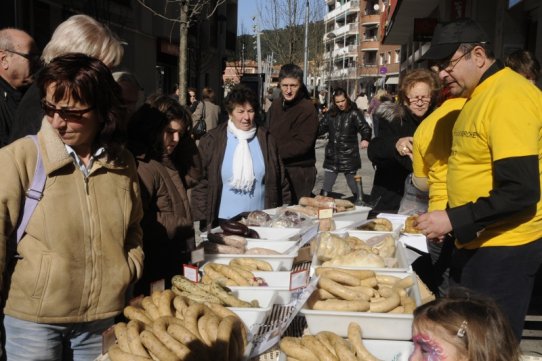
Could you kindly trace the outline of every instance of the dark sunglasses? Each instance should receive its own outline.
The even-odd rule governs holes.
[[[28,60],[34,62],[39,60],[40,56],[40,54],[36,53],[24,53],[11,50],[7,49],[4,49],[4,51],[12,53],[20,56],[23,57]]]
[[[44,100],[41,101],[41,106],[43,110],[47,116],[53,118],[55,113],[58,113],[61,118],[65,120],[81,120],[84,114],[85,114],[92,110],[95,107],[91,107],[84,109],[77,109],[55,108]]]

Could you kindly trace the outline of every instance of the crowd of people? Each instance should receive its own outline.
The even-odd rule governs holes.
[[[315,147],[317,136],[327,134],[321,195],[330,196],[339,173],[343,172],[355,203],[361,204],[361,195],[354,177],[361,167],[360,149],[366,149],[375,172],[371,197],[375,204],[370,216],[386,213],[418,214],[417,227],[426,236],[439,298],[415,310],[412,360],[440,359],[478,361],[518,360],[520,339],[536,272],[542,262],[542,211],[540,170],[542,118],[542,92],[533,84],[541,73],[537,60],[526,50],[507,56],[506,67],[495,58],[483,28],[468,18],[437,26],[430,48],[423,57],[430,68],[419,67],[402,73],[396,98],[382,89],[370,97],[362,90],[353,101],[345,89],[335,88],[330,96],[329,109],[315,106],[303,81],[303,70],[293,63],[281,66],[277,87],[270,92],[262,113],[257,93],[242,84],[230,88],[221,108],[211,87],[202,88],[200,101],[196,88],[187,88],[188,105],[181,105],[175,96],[157,93],[147,96],[135,75],[126,71],[110,72],[123,61],[123,45],[106,26],[86,15],[74,15],[59,25],[40,55],[32,37],[20,29],[0,29],[0,108],[0,238],[0,278],[3,306],[4,349],[8,360],[60,360],[67,356],[75,360],[94,360],[101,352],[102,333],[110,327],[131,297],[150,294],[157,281],[170,288],[172,276],[181,272],[181,264],[191,262],[191,253],[196,247],[194,221],[205,231],[241,213],[297,203],[300,198],[313,196],[317,173]],[[408,203],[413,193],[417,203]],[[194,135],[202,122],[202,132]]]

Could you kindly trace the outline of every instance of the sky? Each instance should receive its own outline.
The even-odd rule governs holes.
[[[252,17],[257,15],[257,5],[261,0],[238,0],[238,27],[237,32],[239,36],[244,33],[253,34],[252,28],[253,24]]]

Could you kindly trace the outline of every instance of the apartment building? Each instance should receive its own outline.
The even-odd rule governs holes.
[[[324,38],[325,53],[324,57],[326,69],[325,83],[330,90],[336,87],[341,87],[347,90],[348,94],[353,98],[362,90],[366,91],[370,96],[379,88],[385,88],[394,92],[398,82],[400,54],[400,48],[397,46],[381,44],[379,36],[380,32],[381,13],[386,10],[387,0],[326,0],[328,11],[324,18],[325,29]]]
[[[328,11],[324,18],[324,22],[325,30],[323,39],[325,52],[324,55],[324,63],[326,68],[324,72],[328,90],[338,87],[344,88],[352,98],[357,90],[357,83],[358,77],[357,70],[357,66],[359,39],[359,24],[360,0],[326,0]]]
[[[360,36],[358,71],[359,82],[360,88],[371,94],[377,89],[384,88],[391,92],[395,92],[398,84],[400,67],[400,46],[396,45],[386,45],[382,43],[381,35],[381,15],[387,11],[388,4],[388,0],[360,0],[359,32]]]

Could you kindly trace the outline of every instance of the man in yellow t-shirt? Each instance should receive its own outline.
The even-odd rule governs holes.
[[[496,60],[489,46],[487,36],[479,24],[470,19],[458,19],[436,29],[430,48],[423,58],[437,61],[440,78],[453,95],[468,98],[453,127],[452,153],[449,159],[447,177],[448,209],[433,211],[420,216],[417,225],[428,238],[442,239],[453,230],[455,246],[451,262],[451,280],[455,283],[494,298],[508,316],[515,334],[520,340],[533,286],[534,275],[542,262],[542,206],[541,197],[542,121],[542,93],[531,83]]]
[[[413,173],[412,182],[419,190],[429,192],[428,211],[445,210],[448,202],[446,183],[448,164],[448,158],[451,152],[452,140],[452,128],[467,98],[460,97],[447,99],[443,104],[432,112],[419,126],[414,134],[412,158],[413,162]],[[427,238],[427,246],[433,267],[432,272],[432,279],[441,296],[447,295],[448,289],[449,265],[453,244]]]

